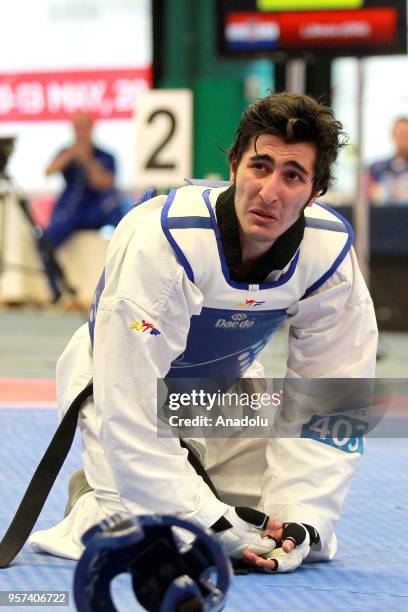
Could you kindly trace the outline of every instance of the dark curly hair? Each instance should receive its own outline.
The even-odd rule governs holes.
[[[309,96],[290,93],[275,93],[258,100],[244,113],[235,135],[233,144],[229,151],[229,160],[237,166],[253,139],[255,148],[258,137],[262,134],[271,134],[280,137],[288,144],[304,142],[314,144],[317,152],[314,172],[313,185],[319,196],[326,193],[332,178],[331,167],[336,160],[340,148],[347,143],[347,137],[342,128],[342,124],[336,119],[331,108],[321,104]]]

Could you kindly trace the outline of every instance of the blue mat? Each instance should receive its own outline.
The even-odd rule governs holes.
[[[397,611],[408,610],[408,447],[406,439],[369,439],[366,444],[366,450],[348,496],[342,518],[338,526],[339,551],[335,560],[329,563],[306,564],[292,574],[272,575],[253,574],[235,577],[226,610],[283,611],[313,610],[355,611],[378,610]],[[57,424],[57,412],[49,409],[0,409],[1,444],[0,449],[0,535],[5,532],[36,466],[51,438]],[[74,562],[46,555],[35,554],[26,546],[9,569],[0,570],[0,590],[71,591]],[[80,465],[80,443],[77,437],[73,448],[59,476],[36,526],[41,529],[51,526],[61,519],[66,500],[67,477]],[[127,612],[137,608],[129,594],[127,576],[122,576],[115,581],[115,600],[119,609]],[[71,593],[69,607],[57,607],[63,610],[76,610]],[[25,606],[13,607],[9,610],[28,610]]]

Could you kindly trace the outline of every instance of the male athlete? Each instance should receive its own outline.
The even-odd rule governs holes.
[[[80,414],[84,470],[71,480],[68,513],[59,525],[30,537],[33,548],[76,559],[82,553],[81,535],[89,526],[118,511],[134,515],[150,513],[175,513],[216,531],[228,554],[267,571],[289,572],[306,560],[330,560],[336,552],[335,526],[361,450],[360,444],[337,445],[326,437],[316,439],[310,427],[302,427],[300,436],[276,438],[236,437],[197,439],[162,438],[157,435],[157,379],[263,377],[257,355],[285,320],[289,323],[287,379],[334,378],[369,378],[374,376],[377,334],[372,302],[356,261],[349,226],[335,212],[314,201],[327,190],[343,134],[330,109],[305,96],[281,92],[257,101],[243,116],[230,151],[231,186],[214,188],[191,184],[143,202],[127,215],[112,236],[103,277],[97,290],[89,322],[75,333],[57,365],[59,407],[64,414],[77,394],[93,379],[93,396],[85,402]],[[237,314],[251,319],[252,326],[227,325]]]

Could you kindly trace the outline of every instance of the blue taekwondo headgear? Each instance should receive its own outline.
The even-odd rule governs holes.
[[[74,599],[79,612],[116,612],[110,589],[111,581],[119,574],[126,572],[131,573],[133,590],[137,600],[146,610],[154,612],[172,612],[183,610],[219,612],[224,607],[226,595],[232,579],[231,564],[221,545],[211,531],[200,527],[196,524],[170,515],[157,515],[126,518],[120,515],[114,515],[86,531],[82,538],[85,549],[76,567],[74,578]],[[188,532],[189,545],[182,541],[174,527]]]

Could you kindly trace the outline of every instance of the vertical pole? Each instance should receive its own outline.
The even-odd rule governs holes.
[[[356,197],[353,209],[353,220],[355,231],[355,249],[360,268],[368,286],[369,283],[369,214],[367,184],[366,174],[363,163],[362,149],[364,137],[363,106],[364,102],[365,74],[365,61],[362,57],[357,60],[357,149],[357,165],[356,188]]]
[[[300,94],[304,94],[306,86],[306,63],[304,59],[297,58],[297,59],[288,60],[286,63],[285,80],[285,87],[286,91],[293,93]]]

